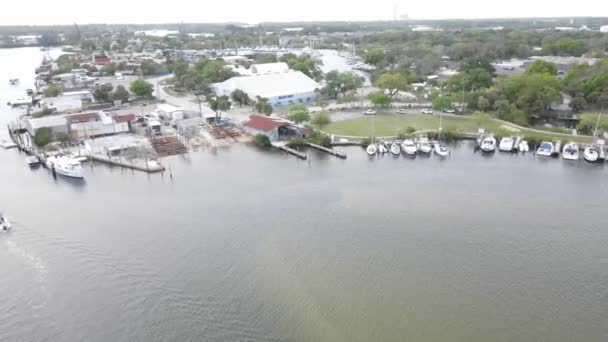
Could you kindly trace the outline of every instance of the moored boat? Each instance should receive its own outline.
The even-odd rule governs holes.
[[[9,230],[12,226],[10,222],[6,216],[4,214],[0,213],[0,229],[5,230],[3,231]]]
[[[386,147],[385,143],[381,142],[379,143],[378,144],[378,152],[382,154],[386,153],[388,152],[388,148]]]
[[[400,155],[401,153],[401,149],[399,145],[394,141],[393,141],[390,146],[390,152],[395,155]]]
[[[524,152],[529,152],[529,146],[527,141],[523,140],[521,142],[520,140],[518,147],[518,151],[521,152],[526,153]]]
[[[515,139],[514,141],[513,137],[502,137],[499,144],[499,151],[508,152],[512,152],[514,148]]]
[[[25,158],[26,163],[31,167],[34,167],[39,165],[40,163],[39,159],[35,156],[29,156]]]
[[[490,152],[494,152],[496,148],[496,139],[492,136],[486,136],[486,137],[482,139],[480,143],[480,147],[481,151],[489,153]]]
[[[554,152],[554,146],[552,142],[544,141],[542,141],[537,151],[537,155],[551,157]]]
[[[449,153],[449,148],[444,144],[438,141],[439,142],[434,143],[434,153],[441,157],[446,157]]]
[[[598,161],[600,156],[598,147],[594,145],[589,145],[584,148],[583,154],[583,158],[588,162],[589,162],[593,163]]]
[[[579,148],[577,144],[572,142],[565,144],[562,153],[562,158],[568,160],[578,160],[579,158]]]
[[[84,178],[83,170],[81,164],[76,160],[72,158],[65,156],[51,156],[46,158],[45,165],[48,169],[55,170],[55,172],[66,177],[75,178]]]
[[[418,151],[422,153],[428,154],[432,152],[433,148],[428,139],[429,138],[424,137],[418,139],[417,150]]]
[[[376,154],[378,150],[376,145],[375,144],[371,144],[367,146],[366,151],[370,156]]]
[[[417,150],[417,147],[411,139],[406,139],[402,142],[401,147],[402,151],[407,154],[410,155],[415,155]]]

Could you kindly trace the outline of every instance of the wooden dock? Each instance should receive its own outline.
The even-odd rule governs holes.
[[[320,145],[309,142],[307,142],[307,145],[319,150],[325,152],[329,154],[346,160],[347,156],[345,153],[337,151],[334,150]]]
[[[111,165],[141,171],[152,173],[160,172],[166,169],[155,160],[141,160],[140,163],[129,162],[126,160],[118,160],[110,158],[109,157],[97,154],[93,154],[88,157],[92,160]]]
[[[288,147],[286,143],[284,142],[272,142],[272,146],[273,146],[282,150],[299,158],[305,160],[309,157],[305,154]]]
[[[561,152],[562,144],[561,140],[556,140],[554,146],[554,151],[552,155],[552,157],[559,157]]]

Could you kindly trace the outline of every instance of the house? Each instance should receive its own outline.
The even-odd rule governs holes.
[[[83,108],[83,103],[93,103],[94,99],[93,95],[89,90],[80,91],[66,92],[56,97],[51,97],[43,98],[40,102],[41,106],[45,109],[57,112],[64,112],[77,110],[79,111]]]
[[[288,70],[284,72],[265,74],[257,74],[249,76],[240,76],[231,78],[223,82],[211,85],[217,96],[229,96],[234,90],[239,89],[247,93],[250,98],[254,99],[258,97],[266,98],[272,106],[276,107],[301,103],[304,104],[313,103],[318,96],[317,91],[320,87],[318,83],[299,71]]]
[[[93,54],[93,65],[100,66],[104,66],[110,64],[111,62],[110,58],[104,53],[96,53],[98,54]]]
[[[262,134],[267,136],[272,141],[277,141],[284,138],[299,137],[306,137],[313,133],[310,129],[300,126],[288,120],[277,118],[268,117],[263,115],[250,115],[248,119],[242,123],[242,127],[245,132],[252,135]]]
[[[81,140],[85,138],[117,134],[122,133],[129,132],[131,128],[131,124],[135,119],[135,114],[117,115],[102,111],[82,112],[84,113],[71,114],[51,115],[39,118],[32,118],[26,121],[26,128],[33,137],[40,128],[49,128],[53,135],[59,134],[65,134],[73,140]]]

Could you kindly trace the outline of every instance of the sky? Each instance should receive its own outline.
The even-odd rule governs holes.
[[[110,23],[145,23],[208,22],[212,23],[229,22],[257,23],[267,21],[287,22],[292,21],[337,21],[392,20],[396,11],[398,17],[406,15],[413,19],[423,19],[539,17],[608,16],[608,0],[579,0],[575,2],[563,0],[517,0],[501,1],[463,0],[400,1],[392,0],[307,0],[303,1],[275,0],[231,0],[227,1],[181,0],[162,1],[120,0],[85,1],[79,0],[38,0],[18,1],[4,0],[3,8],[0,12],[0,25],[28,25]]]

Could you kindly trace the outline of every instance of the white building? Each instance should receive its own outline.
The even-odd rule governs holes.
[[[608,25],[604,25],[606,26],[601,26],[600,28],[600,32],[608,33]]]
[[[177,122],[175,121],[183,120],[184,116],[184,110],[182,107],[178,107],[168,104],[158,104],[156,110],[156,117],[161,117],[166,119],[170,119],[172,123]]]
[[[83,106],[83,102],[94,102],[94,97],[90,91],[75,91],[73,92],[66,92],[56,97],[51,97],[43,98],[40,102],[41,106],[46,109],[51,110],[58,112],[76,111],[80,111]]]
[[[253,75],[258,74],[256,75],[275,73],[283,73],[289,71],[289,67],[286,63],[282,62],[278,62],[276,63],[254,64],[250,66],[250,70]]]
[[[223,82],[211,85],[218,96],[229,96],[234,90],[239,89],[247,93],[250,98],[254,99],[259,96],[267,99],[273,107],[302,103],[306,104],[314,102],[317,96],[316,90],[320,88],[319,84],[301,72],[299,71],[288,71],[286,72],[234,77]]]

